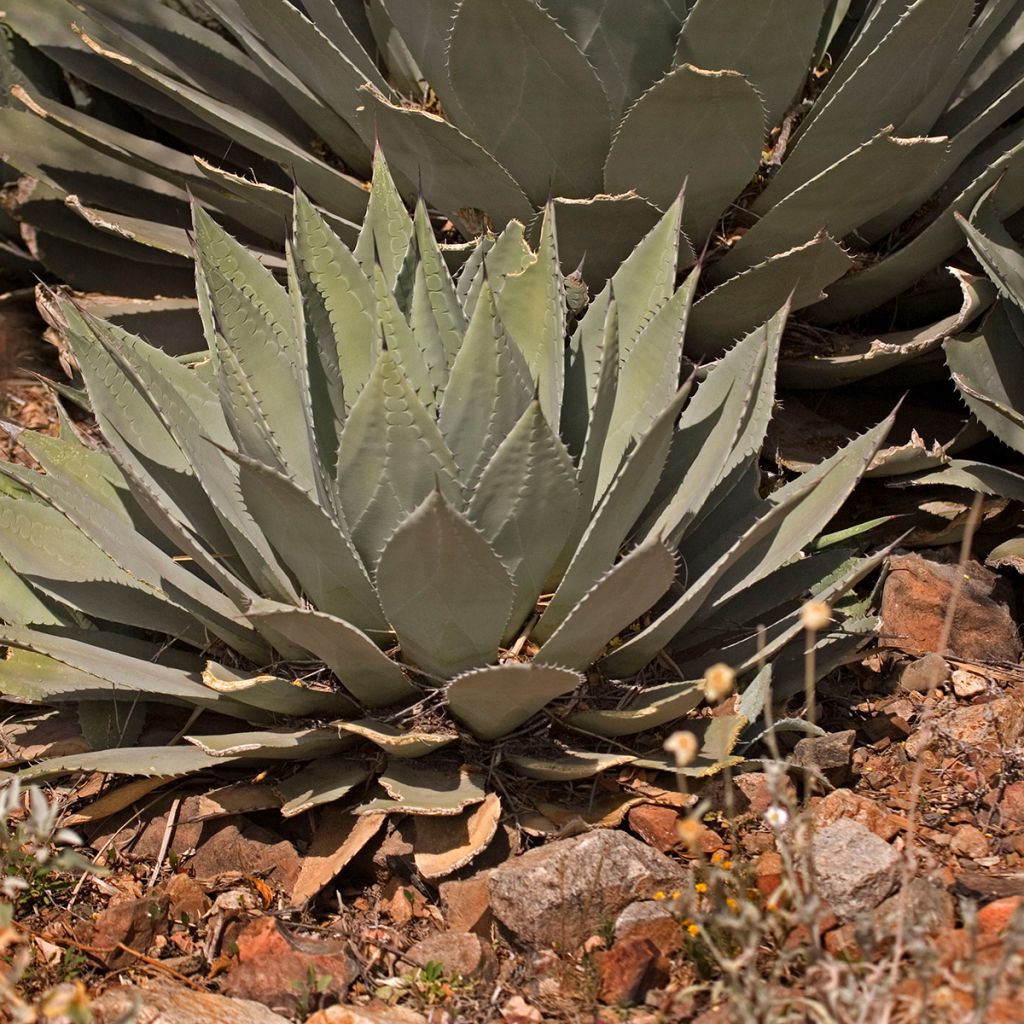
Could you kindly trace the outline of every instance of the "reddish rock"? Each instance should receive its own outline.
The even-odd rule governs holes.
[[[668,964],[653,941],[645,938],[619,940],[608,952],[597,955],[601,976],[600,991],[600,1001],[613,1005],[630,1005],[641,1001],[648,990],[662,986],[668,982]]]
[[[628,823],[631,830],[642,840],[661,852],[666,853],[678,846],[680,841],[677,826],[680,816],[676,808],[647,804],[642,804],[631,808],[628,814]]]
[[[966,928],[948,929],[935,938],[934,945],[941,954],[941,962],[946,966],[957,965],[968,966],[973,971],[980,965],[988,964],[999,958],[1003,951],[1003,941],[999,934],[993,932],[987,933],[979,931],[975,936]]]
[[[774,851],[767,851],[758,858],[755,869],[756,888],[764,896],[768,896],[781,884],[783,875],[783,863],[780,854]]]
[[[427,899],[419,889],[408,885],[403,885],[398,877],[391,879],[385,887],[380,900],[380,905],[395,925],[403,925],[414,919],[427,916]]]
[[[756,816],[762,815],[769,807],[777,802],[777,797],[766,774],[761,772],[738,773],[734,778],[735,785],[745,799],[750,813]],[[796,794],[792,782],[784,776],[778,783],[776,788],[784,800],[791,798]]]
[[[709,827],[704,827],[699,837],[698,844],[698,848],[700,852],[707,856],[729,850],[729,848],[725,841],[719,833]]]
[[[529,1004],[519,995],[514,995],[502,1006],[501,1015],[506,1024],[541,1024],[543,1018],[539,1010]]]
[[[824,935],[824,944],[827,951],[835,957],[850,961],[863,959],[864,953],[857,941],[857,926],[853,923],[847,923],[831,930]]]
[[[366,1004],[346,1006],[334,1005],[318,1011],[306,1020],[306,1024],[427,1024],[427,1017],[408,1007],[390,1005],[376,1000]]]
[[[1015,621],[1009,611],[1014,598],[1009,584],[993,572],[971,560],[963,566],[935,562],[916,554],[891,556],[882,596],[880,633],[882,646],[894,647],[912,654],[922,655],[938,651],[953,587],[958,586],[959,592],[948,648],[955,657],[970,661],[994,661],[1019,662],[1022,648]]]
[[[999,808],[1001,821],[1004,827],[1011,828],[1024,826],[1024,779],[1007,785],[999,802]]]
[[[203,821],[194,821],[188,820],[199,813],[200,803],[198,797],[189,797],[182,802],[176,814],[167,851],[180,858],[198,846],[204,825]],[[162,849],[168,824],[168,812],[146,820],[141,832],[132,844],[128,855],[131,860],[151,862],[156,860]]]
[[[294,1013],[302,1007],[303,997],[309,998],[308,989],[313,978],[320,994],[340,999],[345,996],[352,977],[352,967],[345,952],[347,943],[288,933],[273,917],[262,917],[248,922],[236,940],[237,960],[220,982],[223,994],[254,1000],[279,1012]]]
[[[421,940],[408,949],[406,953],[407,958],[421,968],[432,962],[439,964],[446,975],[486,983],[492,982],[497,976],[498,964],[490,944],[475,934],[466,932],[440,932]]]
[[[1014,746],[1024,733],[1024,699],[1012,693],[990,702],[962,707],[942,717],[936,729],[948,743],[969,748],[974,756],[980,751],[998,754]]]
[[[460,932],[473,932],[484,937],[490,936],[494,919],[491,911],[488,889],[488,872],[475,875],[467,879],[447,881],[440,884],[439,895],[442,913],[448,930]]]
[[[965,824],[957,828],[950,841],[950,850],[956,855],[976,859],[986,857],[989,852],[989,842],[983,833],[973,825]]]
[[[166,933],[168,926],[169,899],[165,893],[155,893],[150,897],[131,900],[109,906],[96,919],[90,944],[100,951],[106,966],[112,970],[119,970],[136,962],[138,958],[120,948],[119,943],[141,953],[146,953],[158,935]]]
[[[175,874],[162,886],[162,891],[166,893],[169,901],[169,916],[172,922],[178,923],[184,920],[191,924],[197,923],[209,909],[212,903],[202,886],[186,874]]]
[[[902,817],[887,812],[872,800],[846,789],[836,789],[820,800],[815,807],[815,821],[819,828],[826,827],[841,819],[847,819],[859,822],[876,835],[889,842],[907,823]]]
[[[272,888],[287,892],[291,891],[299,874],[300,860],[293,845],[278,834],[239,819],[222,824],[220,828],[202,842],[189,865],[198,879],[211,879],[225,872],[239,872],[264,878]]]
[[[1022,903],[1022,896],[1012,896],[1002,898],[986,905],[978,911],[977,920],[979,931],[982,936],[1001,936],[1006,932],[1015,914]]]
[[[628,939],[648,939],[656,945],[662,954],[668,956],[682,948],[683,942],[683,933],[680,923],[663,901],[638,901],[625,908],[616,921],[614,933],[616,941]]]

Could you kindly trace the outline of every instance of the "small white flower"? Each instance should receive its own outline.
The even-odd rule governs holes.
[[[66,828],[61,828],[55,834],[52,841],[55,845],[62,846],[81,846],[83,842],[82,838],[73,830]]]
[[[763,819],[774,831],[779,831],[785,827],[789,820],[789,815],[786,809],[778,805],[774,804],[767,808],[763,815]]]
[[[28,883],[23,879],[19,877],[11,875],[6,875],[0,882],[0,892],[7,900],[14,900],[19,892],[23,891],[28,888]]]

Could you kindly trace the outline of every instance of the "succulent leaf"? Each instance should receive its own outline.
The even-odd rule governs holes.
[[[507,627],[514,599],[513,582],[498,556],[479,531],[449,503],[439,490],[435,490],[401,523],[384,548],[377,570],[377,586],[386,616],[395,629],[404,660],[444,678],[494,660]]]
[[[505,639],[509,641],[533,610],[571,534],[580,503],[576,472],[569,454],[545,420],[538,401],[533,401],[498,447],[476,485],[467,510],[467,517],[482,533],[509,572],[514,587],[515,595]]]
[[[540,648],[535,658],[542,664],[559,665],[581,669],[593,662],[609,642],[634,621],[652,608],[668,591],[675,579],[677,566],[674,554],[658,539],[652,539],[637,547],[602,576],[569,612]]]
[[[618,127],[604,167],[605,186],[613,193],[633,189],[660,208],[667,209],[685,183],[688,200],[683,215],[683,228],[692,242],[700,247],[707,238],[725,205],[742,190],[758,168],[765,129],[764,110],[757,92],[741,74],[731,70],[706,70],[685,64],[670,71],[635,103]]]
[[[517,343],[509,336],[496,305],[489,280],[483,280],[460,350],[455,358],[439,412],[438,423],[449,444],[461,480],[469,485],[476,480],[498,447],[527,409],[533,395],[529,367]]]
[[[288,607],[260,599],[248,608],[247,615],[252,621],[269,625],[300,647],[308,650],[332,669],[340,681],[359,702],[368,707],[383,707],[408,698],[418,693],[396,663],[387,658],[367,636],[353,626],[328,614],[307,609]]]
[[[460,107],[474,127],[478,139],[521,184],[525,193],[538,205],[551,190],[570,195],[591,195],[601,190],[600,166],[609,144],[611,122],[608,101],[597,75],[580,49],[547,11],[529,0],[462,0],[456,12],[448,46],[448,77]],[[489,40],[503,39],[504,59],[497,64],[490,59]]]
[[[758,92],[764,105],[767,125],[775,125],[787,111],[802,84],[814,50],[825,4],[820,0],[809,4],[802,0],[771,0],[760,7],[754,17],[741,0],[698,0],[687,15],[677,42],[674,63],[709,69],[730,68],[742,73]]]
[[[472,670],[455,677],[448,686],[446,694],[451,713],[463,723],[480,739],[493,740],[509,734],[556,698],[567,695],[584,683],[585,679],[579,672],[547,665],[506,663]],[[505,695],[501,700],[494,699],[499,692]]]

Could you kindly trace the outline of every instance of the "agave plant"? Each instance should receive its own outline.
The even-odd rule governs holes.
[[[1024,455],[1024,393],[1019,382],[1024,378],[1024,254],[1003,221],[993,188],[982,196],[969,215],[956,217],[973,254],[995,286],[1000,296],[976,330],[947,339],[944,345],[947,366],[958,394],[972,415],[1010,451],[1009,465],[1019,465],[1019,457]],[[965,458],[945,460],[943,467],[915,479],[913,483],[923,485],[941,484],[1024,502],[1024,475],[1006,466]],[[1016,537],[997,545],[987,556],[990,565],[1024,568],[1024,539]]]
[[[773,0],[752,17],[744,0],[641,0],[635,5],[569,0],[206,0],[220,34],[154,0],[12,0],[4,5],[7,26],[93,90],[84,106],[15,67],[14,105],[2,116],[8,158],[29,179],[9,199],[42,260],[81,288],[109,287],[102,264],[82,258],[81,245],[130,261],[120,279],[143,295],[148,285],[139,264],[168,263],[164,296],[188,290],[187,191],[270,250],[283,239],[292,176],[350,243],[362,218],[373,139],[378,135],[407,197],[419,182],[428,202],[471,237],[516,217],[539,232],[538,212],[549,194],[556,196],[563,256],[574,263],[586,252],[585,274],[600,284],[671,204],[684,176],[688,180],[681,267],[706,250],[707,269],[690,324],[689,353],[715,358],[790,299],[809,325],[813,344],[794,347],[781,366],[781,381],[795,387],[837,386],[930,354],[981,310],[990,297],[944,275],[917,287],[964,244],[954,219],[998,181],[993,202],[1004,217],[1024,205],[1024,87],[1019,70],[1024,27],[1024,0],[877,0],[851,8],[847,0]],[[858,318],[917,289],[912,300],[866,324]]]
[[[22,771],[28,777],[83,770],[164,777],[237,763],[312,762],[297,774],[283,763],[273,782],[285,814],[342,797],[378,778],[359,810],[452,813],[483,799],[482,768],[548,780],[573,780],[622,764],[670,770],[660,732],[702,706],[704,668],[725,658],[746,678],[800,633],[799,606],[809,592],[833,601],[877,563],[813,541],[854,486],[889,427],[883,422],[835,456],[762,498],[757,457],[771,411],[784,308],[729,351],[694,390],[678,379],[696,275],[675,286],[682,200],[678,198],[577,320],[568,310],[552,206],[534,252],[515,221],[492,244],[478,247],[455,284],[438,249],[422,201],[410,218],[379,157],[368,216],[351,251],[303,193],[296,193],[287,287],[196,205],[197,286],[209,350],[189,365],[56,297],[49,309],[79,364],[105,444],[89,445],[65,422],[59,438],[24,432],[20,442],[41,469],[0,463],[1,635],[0,690],[8,699],[77,706],[90,753],[51,759]],[[765,672],[734,714],[694,718],[701,756],[682,771],[703,775],[735,760],[734,744],[765,698]],[[852,642],[840,627],[825,644]]]

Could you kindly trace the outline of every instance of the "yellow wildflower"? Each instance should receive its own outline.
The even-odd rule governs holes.
[[[687,928],[688,933],[692,936],[696,937],[699,933],[699,927],[695,924],[690,924]]]
[[[701,893],[705,893],[708,891],[708,887],[706,883],[700,882],[695,885],[696,892]]]

